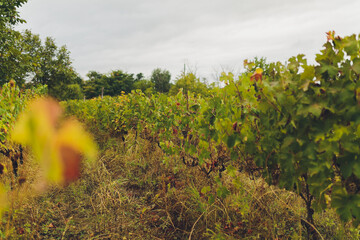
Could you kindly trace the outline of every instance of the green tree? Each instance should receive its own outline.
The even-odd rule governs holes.
[[[138,81],[145,79],[144,78],[144,77],[143,73],[139,73],[135,75],[137,76],[136,77],[135,82]]]
[[[155,93],[154,92],[154,83],[149,80],[145,79],[141,79],[143,80],[136,81],[134,84],[134,89],[139,89],[143,92],[147,94]]]
[[[91,98],[99,96],[103,93],[105,95],[113,96],[120,95],[121,92],[130,93],[132,89],[134,89],[134,82],[140,82],[143,74],[137,74],[135,79],[133,74],[126,73],[120,70],[116,70],[111,72],[110,74],[102,74],[95,71],[90,71],[87,75],[89,79],[84,83],[84,88],[83,88],[86,98]]]
[[[62,99],[71,100],[76,99],[80,99],[84,97],[84,94],[80,85],[81,84],[68,84],[67,86],[66,84],[64,91],[62,91],[62,95],[63,94],[61,97]]]
[[[0,84],[2,85],[7,82],[13,79],[17,82],[19,86],[23,85],[28,72],[30,71],[28,61],[29,63],[29,59],[22,51],[22,40],[21,42],[22,37],[20,33],[9,28],[3,28],[3,31],[6,31],[6,40],[2,39],[0,47]]]
[[[177,78],[174,85],[171,87],[170,92],[171,95],[175,95],[180,91],[178,90],[183,89],[183,92],[186,93],[189,91],[196,94],[196,95],[200,94],[204,96],[207,96],[209,92],[209,88],[206,84],[201,82],[199,78],[193,73],[189,73],[185,75],[184,74]]]
[[[91,71],[87,74],[88,80],[84,82],[83,88],[83,92],[84,92],[86,98],[90,99],[101,95],[102,88],[104,84],[103,83],[103,79],[104,75],[95,71]]]
[[[170,81],[171,79],[171,75],[169,71],[167,70],[163,70],[159,68],[158,68],[154,70],[153,70],[150,81],[154,84],[155,90],[155,91],[163,93],[169,92],[171,86]]]
[[[67,100],[67,85],[78,84],[80,88],[82,84],[82,80],[78,75],[73,68],[70,58],[70,53],[65,46],[59,47],[56,45],[54,39],[47,37],[44,43],[40,39],[39,35],[33,34],[28,30],[21,33],[8,28],[8,33],[12,35],[11,42],[9,40],[7,47],[3,47],[0,53],[2,57],[0,59],[0,83],[2,84],[12,79],[13,79],[21,86],[27,81],[28,85],[48,85],[48,94],[60,100]]]
[[[26,22],[22,19],[20,19],[17,9],[27,2],[27,0],[0,0],[0,27],[2,27],[8,24],[13,25],[20,22],[21,23]]]
[[[29,80],[35,85],[48,85],[49,95],[50,95],[60,100],[66,100],[66,90],[68,85],[79,84],[79,88],[82,83],[82,80],[75,71],[72,66],[72,63],[70,59],[70,53],[65,46],[59,47],[56,46],[54,39],[47,37],[43,45],[36,35],[35,36],[28,32],[25,33],[27,39],[31,44],[28,54],[33,57],[33,76]]]
[[[110,75],[105,77],[105,83],[104,94],[112,96],[119,95],[120,95],[122,91],[126,93],[130,93],[133,88],[133,85],[135,81],[134,76],[133,74],[129,74],[124,72],[120,70],[115,70],[117,71],[112,71]]]
[[[15,24],[26,22],[22,19],[20,19],[17,9],[27,2],[27,0],[0,0],[0,83],[1,85],[7,82],[14,77],[14,80],[19,73],[14,74],[17,71],[23,74],[22,69],[19,64],[19,56],[21,51],[16,46],[17,41],[20,36],[20,34],[12,29]],[[20,79],[15,79],[18,81]]]

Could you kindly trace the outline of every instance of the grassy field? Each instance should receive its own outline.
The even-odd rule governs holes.
[[[232,193],[225,198],[217,198],[210,201],[205,193],[214,189],[206,187],[216,185],[216,177],[210,178],[196,168],[188,168],[176,157],[168,158],[155,144],[135,136],[131,133],[126,136],[125,141],[104,136],[98,137],[102,152],[94,165],[84,165],[81,179],[64,188],[53,187],[40,191],[42,185],[36,184],[37,168],[28,160],[22,168],[20,174],[23,182],[12,191],[12,203],[9,211],[4,214],[1,227],[2,238],[11,239],[307,239],[307,232],[303,224],[305,220],[305,207],[302,200],[294,193],[268,186],[263,179],[240,172],[236,172],[236,177],[229,177],[226,170],[221,176],[223,184]],[[354,229],[348,224],[343,224],[332,209],[314,215],[316,225],[312,239],[359,239],[359,229]]]

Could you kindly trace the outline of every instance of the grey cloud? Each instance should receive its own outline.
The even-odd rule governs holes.
[[[177,76],[186,61],[197,66],[198,74],[209,78],[214,70],[226,66],[230,68],[241,68],[243,59],[263,56],[271,60],[284,61],[295,54],[302,53],[313,59],[325,40],[325,32],[332,29],[343,35],[360,32],[358,24],[360,16],[357,12],[360,7],[360,2],[355,0],[345,0],[341,2],[333,0],[306,0],[300,1],[278,0],[269,1],[261,0],[246,1],[240,0],[151,0],[30,0],[21,11],[22,16],[29,22],[20,28],[31,28],[34,33],[54,37],[59,45],[65,44],[72,53],[75,68],[84,76],[90,70],[105,72],[116,69],[122,69],[133,73],[142,72],[149,75],[154,68],[161,67],[170,70],[173,76]]]

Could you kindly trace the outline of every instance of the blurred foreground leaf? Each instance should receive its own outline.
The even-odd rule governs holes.
[[[27,110],[21,114],[18,121],[15,126],[11,136],[14,141],[31,147],[35,157],[44,172],[47,181],[51,183],[57,183],[66,184],[77,179],[80,175],[80,170],[82,155],[89,160],[95,160],[97,153],[97,147],[93,140],[77,121],[72,119],[61,122],[62,110],[59,105],[55,100],[48,98],[39,98],[30,104]]]

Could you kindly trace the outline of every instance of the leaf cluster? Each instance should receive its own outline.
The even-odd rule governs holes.
[[[318,209],[334,207],[344,221],[353,219],[356,225],[360,217],[360,209],[359,194],[360,190],[359,141],[360,118],[359,113],[359,77],[360,71],[359,40],[357,36],[353,35],[345,38],[335,37],[324,44],[324,48],[316,58],[317,64],[309,65],[303,55],[290,58],[287,64],[259,62],[266,67],[265,71],[255,65],[246,72],[237,77],[230,73],[222,73],[221,80],[227,85],[221,89],[213,89],[206,98],[191,92],[180,91],[174,96],[159,94],[148,96],[139,91],[134,91],[130,94],[114,98],[95,99],[84,102],[76,101],[65,103],[70,114],[77,115],[86,122],[90,122],[94,129],[102,129],[122,135],[134,129],[140,136],[153,141],[167,154],[179,157],[181,162],[190,167],[195,167],[209,176],[219,174],[233,164],[255,176],[262,175],[271,185],[278,185],[299,194],[307,203],[308,211],[308,222],[312,223],[312,208]],[[220,183],[217,197],[226,198],[227,192]],[[82,110],[87,104],[89,111]]]

